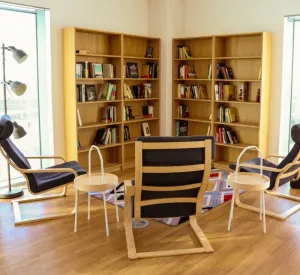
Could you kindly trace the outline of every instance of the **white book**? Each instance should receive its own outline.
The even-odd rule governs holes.
[[[82,93],[81,96],[82,102],[85,102],[86,100],[86,91],[84,83],[82,86],[81,93]]]
[[[153,106],[148,106],[148,113],[152,118],[153,116],[154,110]]]
[[[77,113],[78,125],[81,126],[82,126],[82,122],[79,109],[77,109]]]

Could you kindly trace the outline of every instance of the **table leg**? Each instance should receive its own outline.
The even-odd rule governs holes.
[[[119,215],[118,211],[117,198],[117,193],[116,188],[114,188],[114,192],[115,202],[116,214],[117,222],[119,222]]]
[[[264,190],[261,190],[260,195],[260,220],[262,220],[263,204],[262,206],[263,202],[263,194]]]
[[[77,232],[77,225],[78,209],[78,204],[79,196],[79,192],[76,188],[75,193],[75,215],[74,228],[74,232]]]
[[[265,210],[265,194],[263,189],[262,191],[262,197],[263,211],[263,230],[265,234],[266,232],[266,225]]]
[[[103,193],[104,208],[105,216],[106,231],[106,235],[109,236],[109,232],[108,221],[107,215],[106,200],[106,196],[104,191]]]
[[[234,209],[235,199],[236,190],[234,188],[233,190],[233,194],[232,198],[231,207],[228,226],[228,231],[230,231],[231,224],[233,216]]]
[[[90,220],[90,193],[88,193],[88,220]]]

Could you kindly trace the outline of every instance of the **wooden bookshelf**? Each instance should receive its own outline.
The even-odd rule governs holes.
[[[150,127],[151,135],[159,135],[160,111],[160,81],[159,74],[157,78],[128,78],[124,73],[124,66],[128,62],[135,62],[138,66],[140,76],[141,74],[142,65],[151,62],[157,62],[159,67],[158,71],[160,71],[160,39],[151,37],[133,35],[72,27],[63,29],[64,84],[66,157],[67,160],[77,160],[86,170],[88,166],[88,151],[90,147],[98,129],[113,126],[118,128],[118,140],[115,144],[99,145],[104,160],[106,171],[114,171],[134,167],[134,142],[137,137],[142,135],[142,122],[148,122]],[[117,87],[116,100],[109,100],[77,102],[76,87],[81,84],[94,85],[97,87],[106,83],[115,83]],[[114,64],[114,78],[76,78],[75,64],[86,61],[93,63],[110,64]],[[125,84],[132,85],[139,85],[145,83],[151,83],[152,89],[152,98],[124,99],[123,89]],[[117,121],[109,123],[101,122],[101,109],[108,105],[117,107]],[[123,113],[123,106],[132,106],[133,114],[138,118],[124,122]],[[141,118],[142,114],[142,106],[149,105],[154,106],[154,118]],[[92,171],[97,171],[100,166],[98,155],[95,150],[92,154]],[[131,138],[131,141],[124,141],[124,126],[129,126]],[[145,57],[147,47],[152,47],[154,51],[154,57],[150,58]],[[79,109],[82,122],[82,126],[78,126],[76,109]],[[87,50],[89,53],[76,53],[76,50]],[[79,140],[82,147],[78,148],[78,140]]]
[[[271,33],[261,32],[257,33],[252,33],[198,37],[186,38],[177,38],[173,39],[173,135],[176,135],[176,121],[188,121],[188,135],[206,135],[209,126],[211,130],[211,135],[215,136],[218,127],[223,125],[228,126],[236,133],[240,143],[236,144],[232,144],[216,143],[216,156],[214,160],[214,167],[228,170],[230,163],[235,162],[242,149],[250,145],[255,145],[260,148],[264,156],[267,156],[269,117],[270,75],[271,49]],[[240,101],[232,100],[228,101],[222,100],[217,101],[215,97],[215,86],[221,81],[235,86],[235,93],[240,82],[248,82],[249,87],[248,96],[248,101]],[[178,94],[178,84],[195,85],[205,85],[208,93],[208,99],[200,99],[180,98]],[[230,123],[222,122],[218,122],[218,108],[221,104],[225,107],[235,107],[238,121]],[[196,79],[180,79],[178,75],[178,66],[182,64],[185,65],[193,65],[196,75]],[[234,79],[217,79],[217,63],[224,63],[226,67],[231,67],[234,75]],[[178,58],[177,46],[184,46],[189,48],[192,58],[188,58],[184,59]],[[185,118],[180,118],[178,112],[178,106],[183,103],[189,107],[189,117]],[[245,161],[257,156],[257,151],[247,151],[242,160]],[[210,80],[208,77],[208,70],[210,63],[212,66],[212,76]],[[260,89],[260,102],[256,102],[256,97],[257,89]],[[261,78],[258,79],[260,67],[261,69]]]

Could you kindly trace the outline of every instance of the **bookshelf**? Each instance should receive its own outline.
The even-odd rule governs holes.
[[[137,137],[142,135],[142,123],[148,122],[152,135],[159,135],[160,80],[159,76],[150,78],[141,78],[141,69],[144,64],[157,63],[159,73],[160,59],[160,38],[132,35],[71,27],[63,29],[64,86],[65,116],[65,144],[67,160],[77,160],[86,170],[88,166],[88,151],[98,130],[115,127],[119,137],[115,143],[99,145],[103,157],[106,170],[111,172],[128,168],[134,167],[134,142]],[[97,94],[106,83],[115,84],[116,96],[111,100],[98,100],[78,102],[77,93],[77,85],[91,85],[95,86]],[[112,64],[114,68],[114,78],[109,78],[86,77],[76,78],[76,64],[84,64],[84,62],[106,64]],[[146,83],[151,83],[151,97],[127,99],[124,98],[124,84],[137,86]],[[102,110],[110,105],[116,107],[116,121],[103,121],[101,116]],[[139,76],[135,78],[129,78],[124,68],[127,63],[136,63],[139,71]],[[131,106],[132,112],[135,119],[125,121],[123,111],[124,106]],[[152,117],[143,117],[142,106],[151,105],[154,111]],[[93,171],[97,171],[100,165],[98,156],[94,150],[92,157]],[[124,125],[130,129],[130,140],[124,142]],[[148,46],[153,48],[153,57],[144,57]],[[77,108],[80,114],[82,125],[78,125]],[[89,52],[76,53],[76,50],[84,50]],[[80,140],[80,148],[77,144]]]
[[[213,162],[215,168],[228,170],[230,163],[235,162],[239,154],[246,146],[255,145],[261,149],[264,156],[268,155],[267,151],[269,111],[270,81],[271,46],[271,34],[266,32],[251,33],[184,38],[173,38],[173,135],[178,134],[178,121],[184,130],[187,124],[187,135],[207,135],[209,127],[211,135],[215,136],[219,128],[226,127],[234,131],[238,139],[238,143],[230,143],[216,142],[216,156]],[[183,84],[189,87],[193,85],[206,85],[207,99],[195,98],[181,98],[178,89],[178,84]],[[216,100],[215,85],[221,84],[234,86],[235,98]],[[237,122],[220,121],[218,117],[218,110],[220,106],[234,109],[237,117]],[[195,78],[181,79],[178,68],[183,65],[191,66],[196,74]],[[218,72],[219,64],[223,64],[227,68],[231,68],[233,72],[233,79],[220,79]],[[247,101],[237,101],[241,83],[247,83],[248,87]],[[180,105],[188,106],[188,117],[179,117],[178,109]],[[242,160],[245,161],[257,156],[257,151],[247,151]],[[181,47],[186,47],[191,58],[184,54],[179,59],[178,52]],[[256,100],[258,88],[260,91],[260,101]],[[212,73],[209,78],[209,68],[210,64]]]

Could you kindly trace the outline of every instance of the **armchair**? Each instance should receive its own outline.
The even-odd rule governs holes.
[[[135,143],[135,185],[133,186],[131,181],[125,181],[125,207],[124,220],[128,254],[129,259],[203,253],[209,253],[214,251],[208,240],[198,225],[196,218],[196,214],[201,214],[203,197],[208,186],[212,159],[215,153],[215,145],[213,137],[205,136],[194,136],[190,137],[139,137]],[[196,236],[202,247],[196,248],[150,252],[137,253],[134,238],[132,226],[132,219],[149,218],[178,217],[179,216],[189,216],[190,224]]]
[[[270,178],[270,186],[266,192],[268,194],[299,202],[300,201],[300,197],[293,196],[288,194],[284,194],[277,191],[279,187],[291,181],[291,186],[296,183],[299,184],[300,168],[300,124],[292,126],[291,133],[291,137],[295,143],[293,147],[286,157],[270,155],[265,159],[263,159],[263,174]],[[240,163],[240,172],[248,172],[259,173],[260,163],[260,158],[256,158],[244,163]],[[282,213],[278,213],[271,211],[266,211],[267,215],[280,219],[285,219],[292,214],[299,210],[300,210],[300,203]],[[236,198],[235,203],[240,207],[254,211],[259,212],[259,208],[249,205],[242,203],[240,199],[239,194],[236,194]],[[272,157],[273,158],[284,159],[277,165],[267,160]],[[231,169],[235,170],[237,164],[230,164]]]
[[[0,152],[9,164],[23,175],[26,181],[29,192],[34,195],[39,194],[58,188],[63,187],[62,193],[12,200],[15,219],[15,225],[62,217],[74,214],[75,213],[70,213],[44,216],[43,217],[22,219],[19,206],[20,203],[33,202],[43,200],[65,197],[67,190],[67,185],[72,183],[75,177],[86,173],[84,169],[75,161],[66,162],[64,158],[55,156],[43,156],[25,157],[22,153],[9,138],[13,131],[13,126],[8,116],[4,115],[0,120]],[[32,169],[28,160],[31,159],[61,159],[64,163],[44,169]]]

